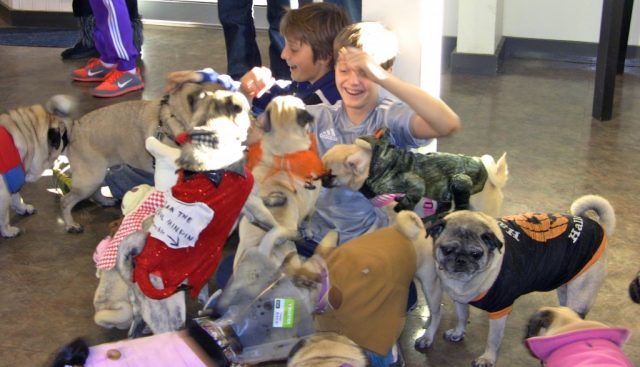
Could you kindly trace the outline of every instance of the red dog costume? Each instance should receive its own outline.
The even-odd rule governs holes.
[[[222,170],[202,172],[187,172],[180,170],[177,184],[173,187],[165,205],[157,214],[143,250],[134,260],[135,265],[133,277],[144,294],[150,298],[159,299],[168,297],[175,293],[183,282],[187,280],[191,297],[195,298],[202,287],[212,275],[219,263],[225,242],[253,187],[253,178],[249,171],[244,169],[244,162],[239,162]],[[150,274],[158,275],[163,280],[164,288],[160,290],[153,286],[149,278]],[[190,226],[200,222],[204,229],[192,231]],[[168,244],[159,238],[170,240]]]

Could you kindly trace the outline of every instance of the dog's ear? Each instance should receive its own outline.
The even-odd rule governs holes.
[[[270,110],[266,110],[265,112],[260,115],[259,120],[261,123],[260,125],[263,132],[268,133],[270,132],[272,127]]]
[[[47,133],[47,137],[49,146],[55,149],[59,149],[62,141],[62,137],[59,128],[49,128]]]
[[[300,340],[293,346],[293,347],[289,353],[288,358],[289,359],[290,359],[307,344],[307,340],[308,339],[304,338]]]
[[[446,225],[446,221],[443,219],[438,219],[430,225],[427,231],[428,236],[431,236],[434,240],[438,238],[440,234],[444,231]]]
[[[305,109],[296,109],[297,121],[299,125],[299,126],[304,127],[308,124],[314,121],[313,115],[312,115]]]
[[[367,173],[369,162],[370,161],[367,155],[364,151],[360,150],[350,155],[345,159],[344,163],[346,168],[350,170],[355,176],[360,176]]]
[[[490,251],[492,251],[496,249],[496,248],[500,251],[503,245],[503,244],[497,237],[493,232],[486,232],[481,235],[481,237],[482,241],[486,244]]]
[[[537,336],[541,336],[541,331],[550,327],[554,319],[554,315],[552,311],[549,310],[537,311],[530,319],[529,319],[526,332],[525,339]]]
[[[237,103],[235,99],[234,100],[234,96],[230,95],[231,96],[228,96],[224,99],[225,115],[232,116],[234,116],[242,112],[243,108],[241,104]]]
[[[361,138],[357,138],[354,143],[358,146],[366,150],[371,151],[372,149],[371,143],[370,143],[366,140]]]

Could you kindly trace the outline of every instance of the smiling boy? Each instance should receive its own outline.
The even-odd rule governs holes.
[[[334,40],[334,54],[336,58],[335,81],[342,100],[331,106],[327,105],[307,106],[307,110],[316,118],[311,128],[317,137],[319,154],[322,155],[335,144],[352,144],[359,136],[370,135],[381,128],[389,128],[392,143],[401,148],[412,148],[427,144],[431,139],[450,135],[460,128],[459,118],[446,103],[423,90],[392,75],[391,70],[397,51],[397,40],[392,32],[375,22],[363,22],[347,26]],[[376,208],[360,193],[344,188],[322,189],[316,211],[304,231],[305,241],[298,249],[301,254],[309,256],[328,230],[333,229],[338,231],[342,243],[374,229],[388,226],[388,218],[384,211]],[[380,88],[384,88],[400,100],[396,101],[380,98]]]
[[[333,39],[350,21],[343,8],[330,3],[312,3],[301,7],[288,11],[281,21],[280,30],[286,40],[281,56],[289,65],[292,81],[274,79],[268,67],[255,67],[241,77],[238,87],[251,101],[253,112],[257,114],[262,113],[273,97],[281,95],[293,95],[301,99],[308,105],[323,103],[332,104],[341,98],[335,86],[333,48]],[[168,74],[168,91],[185,82],[217,82],[220,76],[212,68],[198,71],[179,71]]]

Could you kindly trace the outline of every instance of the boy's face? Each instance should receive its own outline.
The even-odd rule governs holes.
[[[281,58],[286,61],[290,68],[291,75],[291,79],[298,82],[315,82],[318,80],[330,70],[329,65],[329,60],[323,59],[318,59],[315,63],[313,60],[313,50],[309,44],[295,39],[285,38],[285,46],[281,54]]]
[[[349,111],[367,113],[376,106],[379,95],[379,85],[363,75],[356,70],[351,69],[343,59],[339,56],[336,63],[335,70],[335,75],[336,85],[343,102],[343,106]]]

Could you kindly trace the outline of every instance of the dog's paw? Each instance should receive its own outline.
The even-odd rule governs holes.
[[[414,347],[419,350],[423,350],[431,347],[433,343],[433,342],[432,338],[428,336],[426,332],[420,337],[419,337],[415,340]]]
[[[266,207],[277,207],[284,206],[287,202],[287,198],[283,192],[271,192],[267,197],[263,198],[263,202]]]
[[[495,361],[489,358],[481,356],[473,361],[472,363],[472,367],[492,367],[495,365]]]
[[[452,342],[459,342],[463,340],[465,335],[464,331],[460,332],[455,329],[450,329],[446,331],[445,330],[444,336],[445,340]]]
[[[36,211],[35,207],[33,205],[27,204],[25,204],[18,208],[16,208],[16,213],[23,216],[28,216],[34,214]]]
[[[82,233],[84,230],[83,226],[77,223],[73,223],[71,224],[65,225],[65,230],[69,233],[73,233],[75,234]]]
[[[19,228],[17,227],[11,226],[7,226],[1,230],[1,233],[2,237],[9,238],[15,237],[19,235],[21,232]]]

